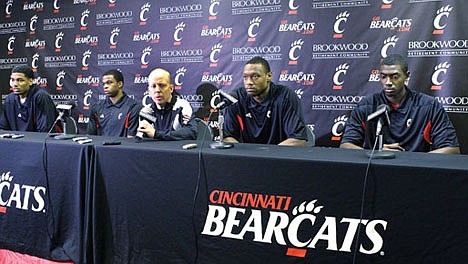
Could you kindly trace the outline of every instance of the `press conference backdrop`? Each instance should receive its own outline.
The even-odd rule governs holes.
[[[49,92],[56,103],[77,99],[79,106],[75,111],[81,131],[85,130],[90,103],[105,98],[100,85],[100,76],[108,69],[118,68],[124,73],[126,93],[145,104],[151,102],[146,90],[148,74],[153,67],[162,67],[171,71],[177,92],[190,102],[199,117],[208,117],[210,110],[219,98],[216,88],[229,92],[242,84],[242,65],[253,56],[262,56],[270,61],[273,73],[273,81],[291,87],[301,99],[306,122],[315,125],[318,146],[338,146],[349,112],[363,96],[379,91],[379,61],[391,53],[400,53],[408,56],[411,75],[409,86],[414,89],[435,96],[445,107],[455,125],[464,153],[468,153],[468,78],[465,70],[468,60],[468,18],[465,14],[468,9],[468,2],[460,0],[348,0],[339,1],[319,0],[204,0],[192,1],[56,0],[52,1],[8,0],[2,2],[0,17],[0,78],[3,97],[9,92],[9,72],[12,67],[22,64],[32,65],[36,73],[35,83]],[[209,125],[217,127],[216,115]]]

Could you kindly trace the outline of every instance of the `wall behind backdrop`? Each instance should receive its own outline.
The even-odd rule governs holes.
[[[145,105],[151,101],[146,91],[148,74],[154,67],[162,67],[171,71],[177,92],[191,103],[198,116],[206,118],[219,98],[217,88],[228,92],[242,84],[243,64],[253,56],[262,56],[270,61],[274,76],[272,81],[289,86],[301,99],[306,122],[315,125],[318,146],[338,146],[349,112],[363,96],[379,91],[379,60],[391,53],[400,53],[408,56],[411,78],[409,84],[411,88],[435,96],[443,104],[456,128],[463,152],[468,154],[468,79],[465,68],[468,62],[468,17],[464,14],[468,7],[468,2],[460,0],[355,0],[332,1],[320,0],[206,0],[191,1],[175,0],[170,1],[78,0],[9,0],[2,3],[0,17],[0,81],[3,97],[9,92],[9,74],[12,67],[23,64],[31,65],[36,72],[35,83],[50,93],[57,104],[73,100],[79,102],[74,114],[83,133],[86,126],[90,103],[105,98],[100,83],[100,76],[108,69],[118,68],[124,73],[125,83],[124,91]],[[210,125],[216,128],[218,116],[214,113]]]

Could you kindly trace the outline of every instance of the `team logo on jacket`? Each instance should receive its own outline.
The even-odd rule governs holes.
[[[384,235],[387,228],[388,222],[381,219],[363,219],[344,217],[329,213],[325,214],[326,208],[316,199],[307,200],[295,203],[293,197],[286,195],[250,193],[219,190],[212,190],[209,195],[209,203],[204,225],[201,235],[282,246],[287,247],[285,255],[293,257],[305,258],[309,252],[321,250],[350,254],[354,248],[353,243],[359,243],[357,247],[360,253],[368,255],[383,254],[384,240]],[[357,240],[357,234],[360,229],[365,231],[362,238]]]

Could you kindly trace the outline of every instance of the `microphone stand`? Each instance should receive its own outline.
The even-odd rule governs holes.
[[[369,157],[375,159],[391,159],[395,158],[395,154],[393,152],[389,151],[383,151],[383,135],[382,131],[383,123],[382,118],[381,116],[378,120],[377,124],[376,133],[376,141],[377,139],[378,148],[376,152],[371,152],[366,155]]]
[[[63,140],[70,139],[76,136],[72,134],[68,134],[67,130],[67,126],[66,121],[63,117],[67,114],[64,112],[68,110],[63,110],[59,112],[59,115],[56,120],[54,124],[54,127],[58,121],[62,121],[61,122],[63,125],[63,133],[60,133],[55,136],[54,135],[54,139]]]
[[[210,145],[210,148],[215,149],[228,149],[234,147],[234,144],[229,142],[224,142],[223,139],[223,131],[224,117],[221,110],[225,107],[221,107],[219,108],[218,109],[219,113],[218,117],[219,135],[219,141],[212,142]]]

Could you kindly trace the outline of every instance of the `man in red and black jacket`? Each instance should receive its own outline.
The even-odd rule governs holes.
[[[122,73],[117,70],[109,70],[102,75],[102,83],[106,99],[97,103],[92,105],[89,114],[89,121],[86,134],[93,135],[113,136],[124,137],[134,137],[138,126],[139,114],[141,107],[136,101],[123,92],[124,80]]]
[[[455,130],[447,114],[440,103],[431,96],[409,89],[405,84],[409,77],[408,65],[404,57],[397,54],[391,54],[381,62],[380,77],[383,91],[364,98],[351,113],[345,128],[340,147],[345,148],[369,149],[373,147],[376,135],[376,120],[367,121],[367,117],[376,111],[379,106],[383,104],[389,106],[389,112],[390,124],[383,127],[383,150],[426,152],[459,154],[460,150]]]

